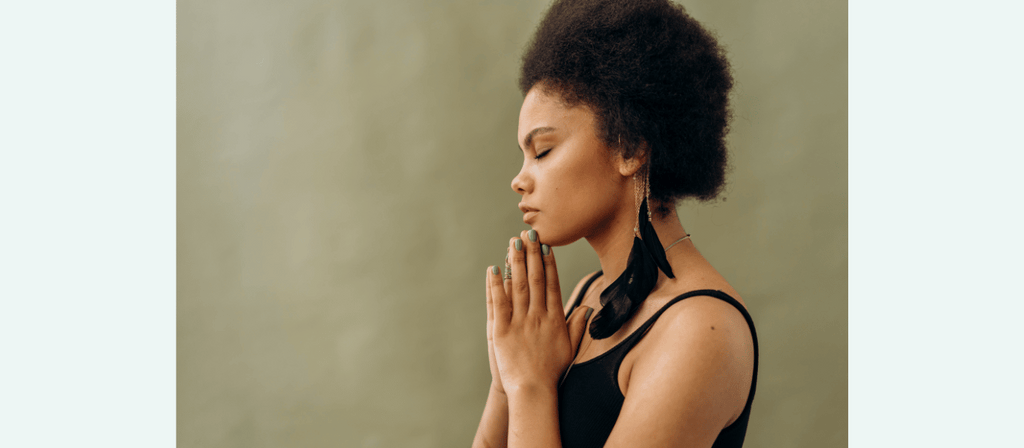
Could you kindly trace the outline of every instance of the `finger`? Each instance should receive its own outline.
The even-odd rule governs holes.
[[[493,275],[493,271],[494,267],[490,267],[485,275],[486,305],[486,317],[487,315],[486,328],[487,336],[492,337],[492,325],[494,317],[493,304],[493,300],[491,292],[491,288],[490,275]]]
[[[532,229],[523,233],[523,237],[524,248],[527,270],[527,280],[529,292],[529,313],[537,313],[544,314],[547,310],[545,275],[542,258],[541,249],[541,245],[538,240],[538,235],[536,231]]]
[[[511,242],[511,258],[510,256],[512,274],[511,285],[511,303],[513,316],[522,314],[525,315],[529,307],[529,290],[527,282],[527,276],[523,240],[519,238],[513,238]]]
[[[571,348],[571,352],[574,358],[577,355],[580,344],[591,315],[594,310],[589,307],[581,306],[572,312],[567,324]]]
[[[541,248],[541,253],[543,258],[545,274],[545,283],[547,302],[547,308],[549,312],[553,312],[564,313],[559,279],[554,254],[550,246],[544,244]]]
[[[501,276],[496,266],[492,266],[488,274],[488,282],[490,286],[493,315],[492,332],[496,332],[502,330],[507,323],[510,322],[512,314],[512,304],[507,295],[505,295],[501,286]]]

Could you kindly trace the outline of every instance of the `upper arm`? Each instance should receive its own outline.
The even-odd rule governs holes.
[[[648,344],[643,353],[633,364],[624,401],[619,415],[605,447],[669,446],[711,447],[719,432],[739,415],[745,405],[749,393],[753,366],[753,344],[748,326],[741,313],[728,303],[709,297],[695,297],[670,307],[659,319],[658,324],[664,326],[656,332],[652,329],[642,342]]]
[[[593,273],[586,275],[579,281],[563,306],[564,314],[568,315],[570,308],[575,301],[583,287],[589,280],[596,275],[598,271],[593,272]]]

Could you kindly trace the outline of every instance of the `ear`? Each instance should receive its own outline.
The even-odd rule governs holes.
[[[641,168],[646,160],[646,157],[638,152],[633,157],[628,159],[624,158],[620,155],[616,155],[616,160],[620,174],[625,177],[631,177]]]

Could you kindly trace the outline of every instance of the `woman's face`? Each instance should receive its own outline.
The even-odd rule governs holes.
[[[537,231],[542,242],[554,246],[565,245],[608,228],[624,204],[633,204],[631,194],[624,203],[624,193],[632,191],[628,183],[630,177],[624,175],[622,158],[610,151],[597,135],[595,116],[587,106],[566,107],[559,99],[534,86],[524,100],[519,117],[518,140],[524,156],[523,168],[512,181],[511,188],[522,196],[519,206],[524,213],[524,221]]]

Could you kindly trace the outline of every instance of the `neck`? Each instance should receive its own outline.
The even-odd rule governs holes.
[[[633,212],[633,207],[624,207],[622,213],[618,214],[598,232],[585,238],[596,252],[599,258],[604,277],[610,280],[618,278],[625,269],[633,243],[634,228],[636,218]],[[660,218],[656,213],[652,217],[652,224],[663,248],[686,236],[686,232],[680,222],[677,213],[674,211]],[[665,254],[677,277],[680,271],[677,269],[686,253],[695,249],[689,239],[675,245]],[[659,279],[656,289],[669,279],[664,273],[659,271]]]

